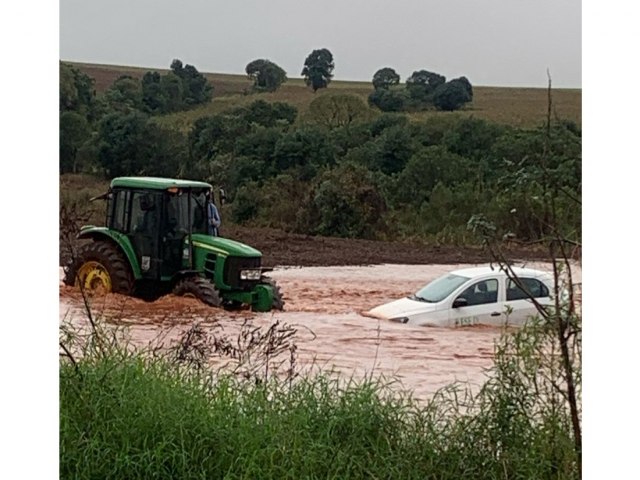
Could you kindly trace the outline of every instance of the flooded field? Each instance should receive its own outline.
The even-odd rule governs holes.
[[[338,370],[344,376],[381,375],[398,381],[398,387],[412,390],[415,397],[425,399],[441,388],[455,381],[467,382],[475,391],[485,381],[485,369],[492,365],[494,341],[500,336],[501,328],[478,326],[453,329],[409,326],[367,317],[363,314],[373,307],[410,294],[437,277],[451,270],[475,265],[386,265],[371,266],[295,267],[277,269],[269,274],[281,287],[285,301],[285,312],[255,313],[246,310],[230,312],[205,306],[195,299],[166,296],[153,303],[117,295],[93,300],[92,310],[109,324],[126,326],[133,342],[142,346],[161,339],[167,344],[182,336],[196,322],[212,335],[223,330],[227,335],[237,333],[243,325],[267,328],[277,322],[296,330],[295,339],[298,366]],[[80,292],[60,283],[60,320],[80,325],[88,321]],[[549,270],[548,265],[531,263],[526,266]],[[576,282],[580,281],[580,270]]]

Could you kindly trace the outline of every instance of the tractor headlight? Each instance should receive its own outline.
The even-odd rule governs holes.
[[[262,273],[263,272],[259,269],[254,269],[250,270],[241,270],[240,273],[240,279],[243,280],[260,280]]]

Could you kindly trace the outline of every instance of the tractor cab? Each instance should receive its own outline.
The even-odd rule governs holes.
[[[170,279],[180,270],[192,268],[189,255],[183,265],[183,245],[194,233],[207,234],[206,195],[212,189],[208,183],[148,178],[144,179],[123,177],[113,180],[107,198],[106,227],[127,236],[132,245],[139,263],[142,278],[152,280]]]

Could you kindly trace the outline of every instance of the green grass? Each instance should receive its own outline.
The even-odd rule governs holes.
[[[73,362],[63,359],[60,364],[60,478],[87,479],[216,479],[345,479],[349,478],[428,479],[576,478],[576,459],[562,408],[549,408],[518,379],[519,366],[511,360],[513,351],[504,349],[502,370],[476,399],[465,397],[472,407],[463,406],[460,395],[465,393],[452,387],[427,405],[415,403],[409,396],[393,391],[393,384],[372,377],[358,381],[340,381],[332,374],[316,373],[282,379],[274,376],[235,376],[230,373],[187,368],[170,356],[157,356],[97,337]],[[68,337],[62,340],[71,351],[78,351]]]
[[[290,103],[296,107],[302,116],[307,110],[310,103],[318,96],[337,92],[358,95],[365,101],[372,90],[371,82],[332,81],[327,89],[323,89],[314,94],[304,83],[301,78],[290,78],[276,93],[248,94],[252,84],[246,76],[240,75],[202,72],[214,87],[214,97],[211,103],[189,111],[169,115],[159,120],[163,124],[186,131],[197,118],[218,113],[227,109],[248,104],[258,98],[273,102],[277,101]],[[470,116],[517,127],[537,127],[545,122],[547,111],[547,88],[526,88],[486,87],[474,85],[474,101],[463,110],[453,113],[430,111],[418,112],[409,114],[410,118],[418,120],[433,116],[459,115]],[[105,91],[120,75],[129,75],[140,78],[150,69],[133,67],[70,63],[95,79],[97,92]],[[582,98],[580,89],[553,89],[553,114],[562,119],[581,123],[581,108]],[[160,73],[168,71],[160,69]]]

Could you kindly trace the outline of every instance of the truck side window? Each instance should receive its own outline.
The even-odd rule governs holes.
[[[523,286],[525,290],[519,287],[513,279],[508,279],[506,300],[510,301],[531,298],[549,297],[549,290],[545,284],[538,280],[533,278],[519,278],[518,280]]]
[[[457,298],[466,298],[468,307],[469,306],[493,303],[497,302],[498,294],[498,283],[497,279],[488,279],[476,283],[464,290]]]

